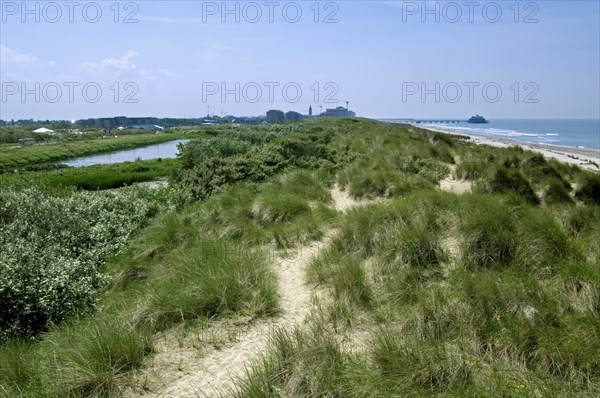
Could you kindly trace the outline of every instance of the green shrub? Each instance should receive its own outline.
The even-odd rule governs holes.
[[[267,224],[286,222],[290,222],[295,218],[300,215],[306,214],[310,212],[310,207],[305,199],[295,195],[285,194],[279,194],[275,191],[264,192],[256,199],[251,208],[252,217],[262,223]]]
[[[115,391],[120,376],[140,366],[145,357],[152,349],[152,338],[149,333],[138,331],[122,320],[116,319],[97,319],[92,321],[77,322],[72,325],[66,325],[57,333],[50,333],[43,343],[47,357],[41,359],[47,367],[45,371],[46,375],[54,377],[49,382],[53,391],[53,396],[108,396]]]
[[[288,168],[293,167],[316,169],[334,169],[345,163],[347,157],[328,144],[332,138],[325,134],[290,134],[277,139],[271,143],[257,147],[247,152],[228,157],[202,157],[199,162],[190,162],[191,168],[185,166],[178,176],[179,186],[182,202],[205,199],[229,185],[242,181],[262,181]]]
[[[553,215],[545,209],[536,209],[530,208],[520,212],[519,217],[519,239],[520,243],[519,254],[519,260],[522,266],[553,269],[558,269],[557,264],[566,265],[571,258],[581,260],[576,249],[572,244],[567,233],[556,221]]]
[[[456,167],[455,172],[456,177],[460,179],[471,180],[477,180],[481,178],[485,174],[487,166],[484,163],[476,161],[466,161],[461,163]]]
[[[166,260],[170,264],[148,280],[148,297],[134,313],[135,324],[155,330],[163,330],[179,322],[201,318],[210,318],[228,313],[243,312],[257,316],[274,314],[277,309],[277,294],[274,277],[269,269],[265,253],[239,246],[223,240],[207,239],[198,242],[191,248],[180,252]]]
[[[574,203],[574,201],[571,197],[568,190],[565,186],[564,182],[560,180],[552,178],[548,181],[545,190],[543,194],[543,199],[546,204],[569,203]]]
[[[419,391],[423,394],[429,391],[429,394],[460,390],[473,382],[472,373],[469,366],[462,358],[454,356],[440,345],[431,344],[425,345],[417,342],[410,338],[401,337],[390,331],[381,331],[376,336],[372,346],[373,359],[377,370],[388,384],[394,380],[405,387],[398,386],[397,388],[407,393],[412,390],[413,394]]]
[[[582,175],[580,182],[575,194],[576,198],[586,203],[591,204],[600,204],[600,174],[590,173],[589,172]]]
[[[11,340],[0,346],[0,395],[3,390],[3,386],[11,392],[22,391],[31,383],[36,373],[38,364],[35,361],[35,347],[33,342],[22,340]]]
[[[508,169],[504,167],[497,167],[487,182],[487,190],[492,193],[501,193],[514,192],[521,196],[525,200],[531,204],[539,204],[539,198],[537,197],[530,184],[520,171],[513,169]]]
[[[463,250],[463,260],[467,265],[476,269],[503,266],[510,264],[516,256],[518,245],[517,232],[513,215],[508,208],[500,204],[496,198],[486,198],[473,196],[466,204],[460,222],[460,226],[464,237]]]
[[[75,314],[83,313],[93,308],[97,300],[98,289],[106,284],[107,278],[102,273],[102,267],[106,261],[126,248],[128,239],[159,211],[168,207],[167,198],[159,191],[139,188],[118,192],[92,194],[70,191],[59,191],[33,186],[26,187],[6,186],[0,193],[0,297],[0,340],[13,336],[30,336],[45,330],[49,324],[56,324]]]
[[[405,227],[401,227],[399,231],[391,231],[390,236],[381,242],[382,247],[380,252],[385,261],[420,269],[424,269],[439,266],[447,257],[440,245],[440,237],[438,232],[434,232],[421,225],[410,225]]]
[[[242,140],[231,137],[219,136],[219,137],[207,139],[199,139],[193,140],[185,145],[180,146],[179,158],[181,159],[183,168],[190,169],[212,158],[225,158],[248,152],[252,146],[249,143]]]
[[[333,289],[334,300],[347,300],[351,303],[360,306],[368,306],[372,298],[372,292],[368,282],[366,273],[361,264],[361,261],[355,257],[343,256],[336,265],[328,265],[332,268],[331,281],[331,285]]]

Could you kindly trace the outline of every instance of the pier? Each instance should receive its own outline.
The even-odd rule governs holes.
[[[394,121],[402,123],[415,124],[433,124],[437,123],[444,124],[453,124],[468,123],[469,121],[468,120],[446,119],[394,119]]]
[[[414,123],[421,124],[432,124],[436,123],[451,124],[468,123],[468,121],[466,120],[416,120],[412,122]]]

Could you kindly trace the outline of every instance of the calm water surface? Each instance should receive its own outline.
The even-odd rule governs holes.
[[[73,167],[81,167],[102,164],[109,164],[125,162],[132,162],[136,160],[149,160],[161,158],[165,159],[172,158],[176,158],[179,151],[178,144],[185,144],[191,140],[186,139],[181,139],[147,146],[139,148],[124,150],[111,153],[90,156],[72,159],[60,163]]]

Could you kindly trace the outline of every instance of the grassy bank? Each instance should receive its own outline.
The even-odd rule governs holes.
[[[115,138],[101,138],[69,141],[44,144],[39,144],[28,146],[17,146],[10,144],[6,144],[0,145],[0,173],[10,173],[24,169],[31,169],[33,165],[38,165],[37,168],[41,165],[68,159],[102,153],[135,148],[184,138],[190,138],[190,135],[174,134],[131,135]]]
[[[495,149],[406,126],[353,119],[313,120],[300,123],[250,127],[237,131],[224,130],[186,146],[175,168],[169,194],[174,207],[128,237],[125,248],[100,266],[103,282],[95,291],[96,306],[54,324],[30,339],[7,339],[0,348],[0,393],[9,396],[120,396],[137,368],[146,367],[158,340],[170,333],[198,334],[218,321],[276,317],[281,312],[272,258],[322,239],[334,230],[331,242],[311,261],[305,277],[311,286],[324,292],[304,327],[276,332],[266,356],[260,357],[233,394],[241,397],[320,396],[596,396],[600,391],[600,227],[600,175],[552,161],[517,148]],[[368,203],[343,213],[335,211],[331,192],[335,182],[353,198]],[[472,188],[465,194],[456,194],[440,190],[441,181],[459,182]],[[68,178],[57,170],[56,185]],[[82,226],[82,240],[93,236]],[[85,221],[91,216],[71,216]]]
[[[153,181],[159,178],[169,178],[175,170],[179,168],[180,163],[178,159],[158,159],[105,165],[97,165],[78,168],[65,167],[52,170],[22,172],[17,174],[5,174],[0,181],[0,186],[17,183],[24,184],[42,184],[54,187],[71,187],[91,191],[119,188],[141,182]]]

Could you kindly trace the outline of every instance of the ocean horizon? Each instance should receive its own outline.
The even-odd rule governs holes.
[[[453,133],[474,134],[484,136],[509,139],[519,142],[592,149],[600,150],[600,119],[489,119],[489,124],[471,124],[421,123],[422,127],[433,127],[437,129]],[[379,119],[380,121],[401,123],[410,123],[410,119],[390,118],[386,119]]]

